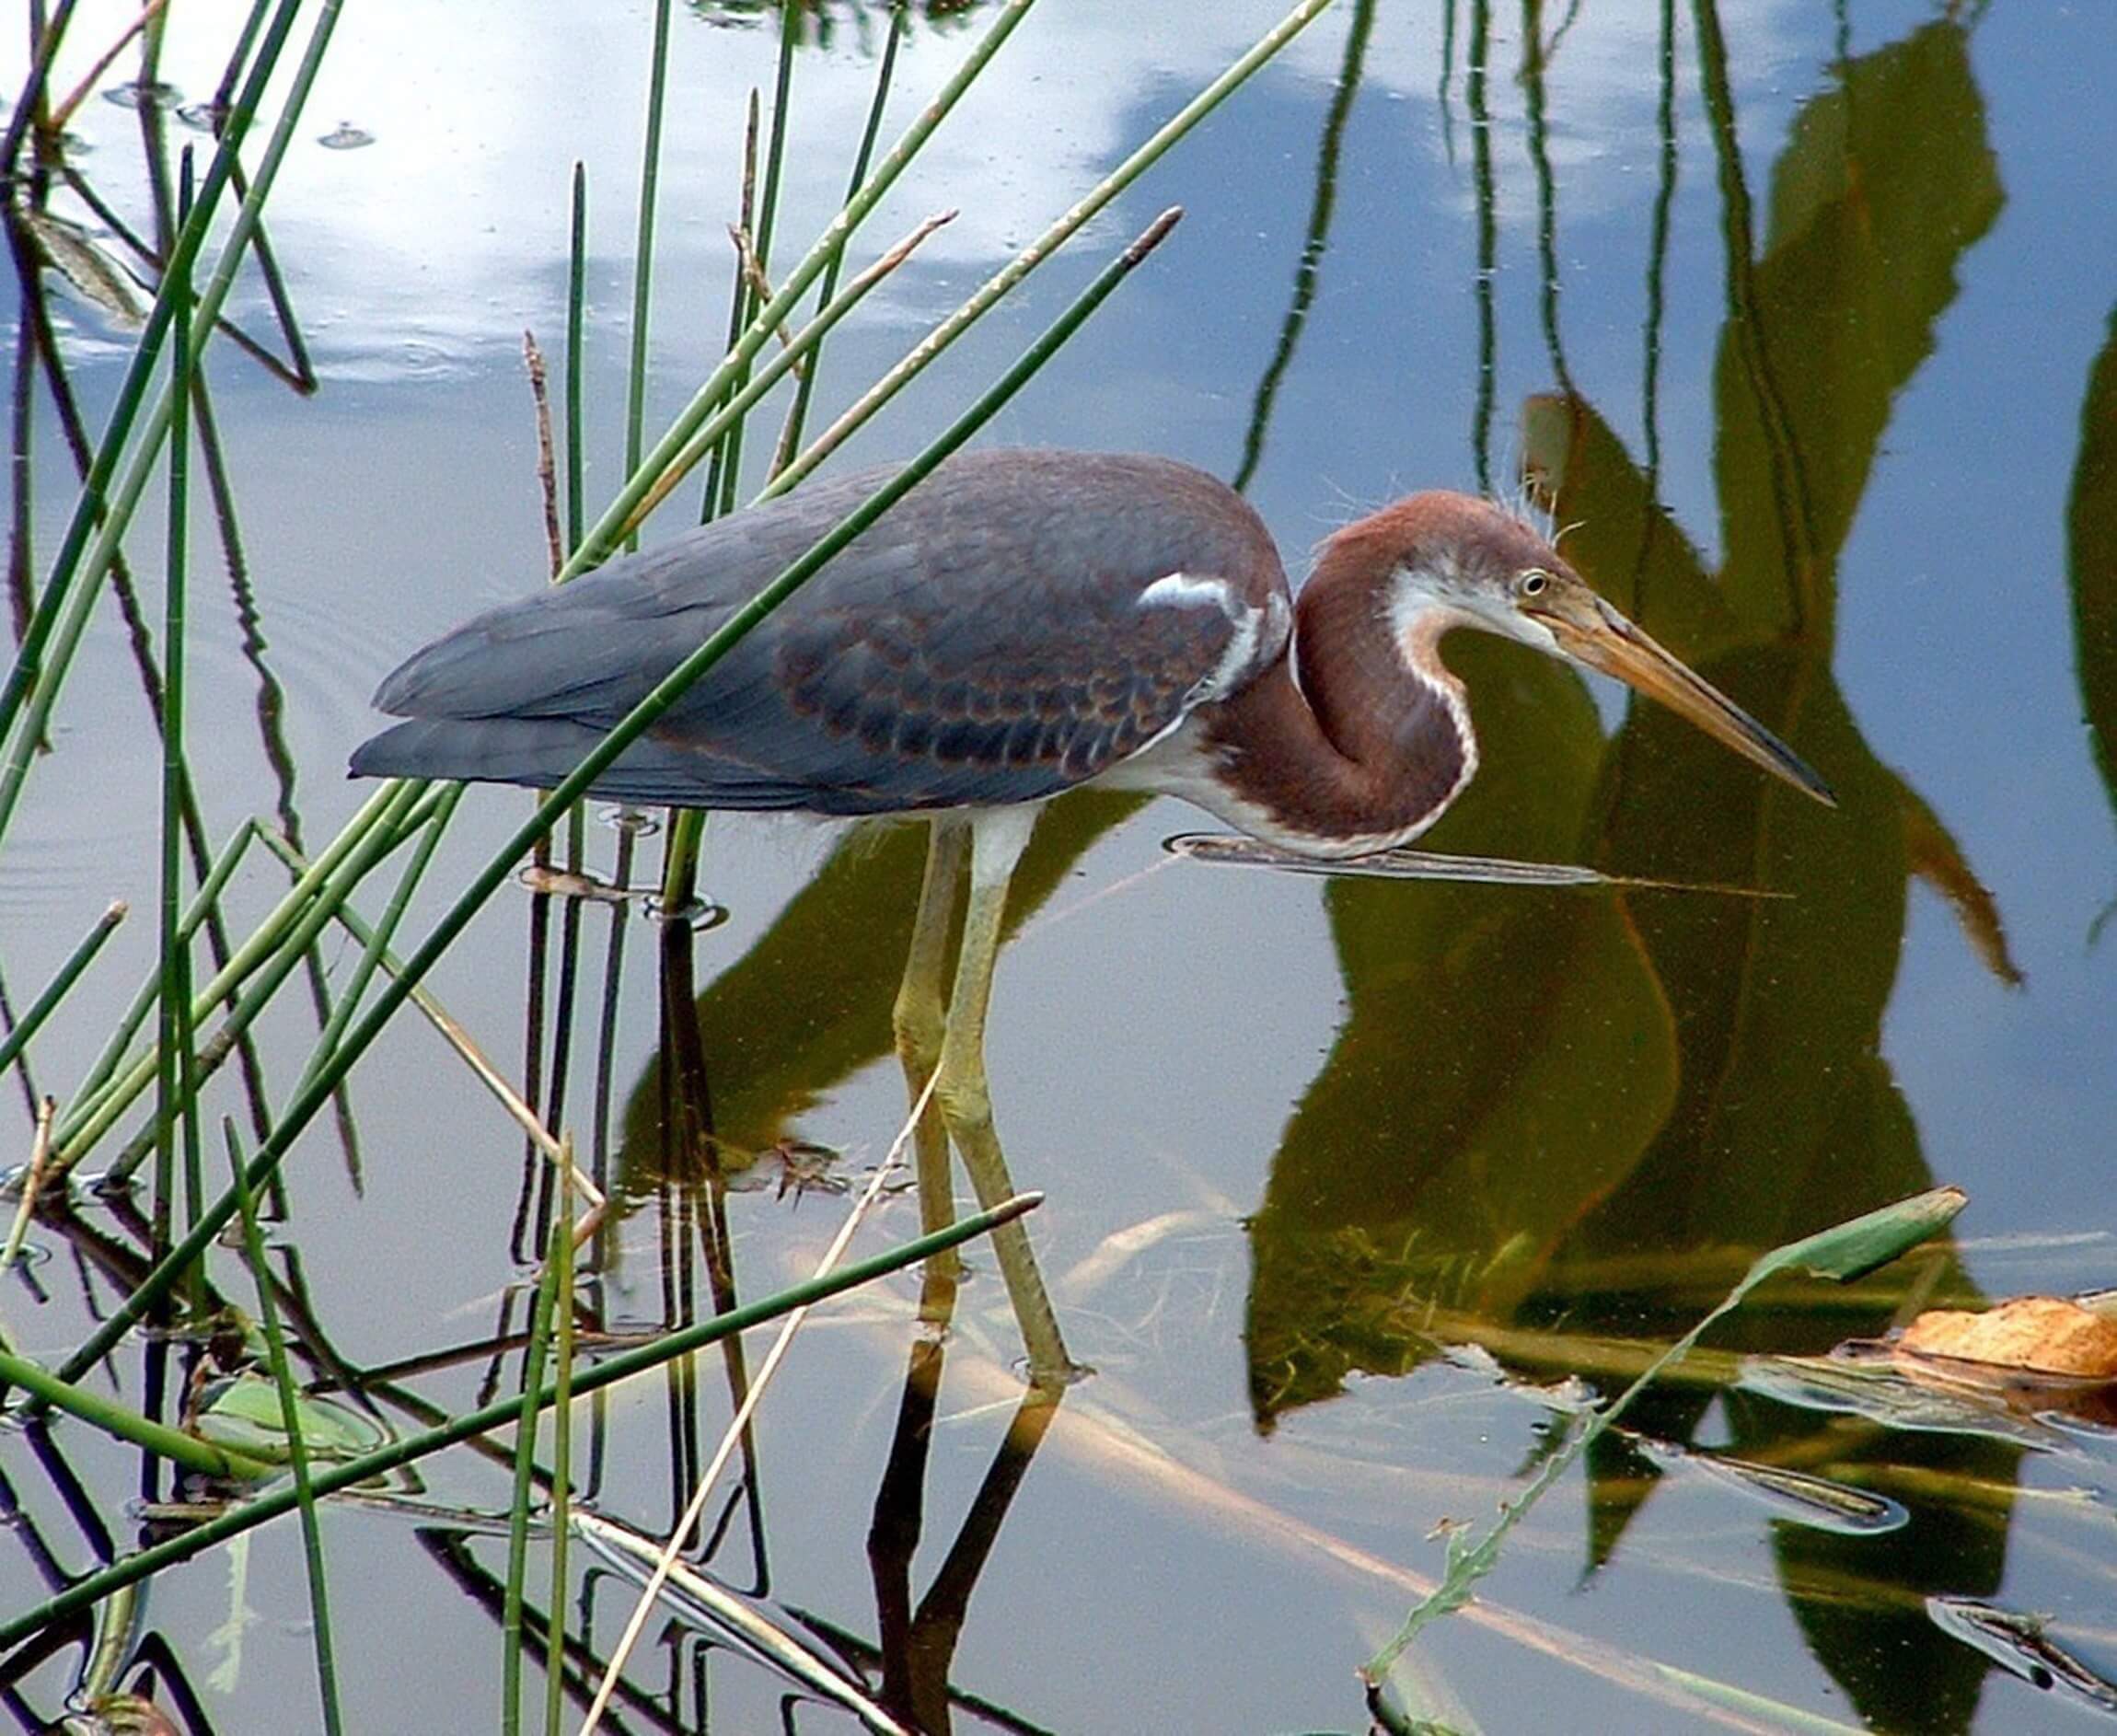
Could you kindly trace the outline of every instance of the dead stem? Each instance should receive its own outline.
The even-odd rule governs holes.
[[[39,1104],[31,1156],[21,1182],[19,1203],[4,1248],[0,1250],[0,1272],[12,1267],[20,1256],[50,1158],[55,1098],[46,1094]]]
[[[564,549],[561,531],[552,430],[545,360],[532,331],[526,329],[523,334],[524,355],[534,403],[538,449],[538,472],[549,558],[550,574],[555,582],[564,563]]]

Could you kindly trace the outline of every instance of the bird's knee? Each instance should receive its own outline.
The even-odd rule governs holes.
[[[945,1013],[939,1004],[923,997],[899,997],[893,1007],[892,1024],[896,1048],[901,1059],[925,1074],[931,1073],[939,1060],[945,1034]]]
[[[934,1099],[950,1128],[989,1133],[993,1126],[989,1094],[983,1078],[955,1072],[944,1060],[934,1086]]]

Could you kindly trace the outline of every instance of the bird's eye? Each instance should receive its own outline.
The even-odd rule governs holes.
[[[1540,596],[1547,590],[1550,583],[1550,574],[1539,569],[1531,569],[1521,573],[1517,580],[1517,593],[1522,598],[1533,598]]]

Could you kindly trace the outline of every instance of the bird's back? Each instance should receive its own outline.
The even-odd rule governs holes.
[[[1117,455],[1000,450],[956,457],[926,480],[732,650],[597,781],[601,794],[645,802],[857,814],[1035,801],[1097,775],[1173,726],[1194,706],[1236,689],[1285,652],[1287,584],[1268,535],[1252,509],[1214,478],[1167,459]],[[475,619],[414,655],[382,684],[377,706],[409,719],[355,751],[353,772],[494,781],[549,788],[714,629],[894,473],[885,468],[805,487]]]

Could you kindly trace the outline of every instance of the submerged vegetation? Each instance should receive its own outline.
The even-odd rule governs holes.
[[[183,7],[151,6],[115,41],[87,42],[70,0],[31,7],[33,52],[2,143],[17,284],[9,598],[15,658],[0,693],[0,857],[38,781],[63,776],[86,636],[115,604],[161,767],[152,872],[97,891],[33,983],[0,954],[0,1084],[24,1099],[0,1353],[14,1597],[0,1610],[0,1687],[24,1727],[217,1729],[202,1656],[239,1642],[146,1620],[143,1601],[180,1562],[225,1561],[239,1634],[254,1533],[294,1514],[309,1696],[287,1726],[359,1729],[389,1640],[348,1619],[353,1510],[411,1520],[421,1548],[494,1638],[475,1693],[438,1705],[434,1726],[509,1730],[715,1728],[700,1652],[877,1731],[1036,1727],[954,1674],[969,1598],[1033,1458],[1056,1437],[1126,1498],[1143,1497],[1348,1577],[1410,1621],[1316,1661],[1348,1719],[1430,1732],[1473,1728],[1477,1700],[1429,1639],[1445,1614],[1583,1677],[1644,1717],[1741,1730],[1968,1729],[1987,1667],[2105,1713],[2117,1699],[2078,1634],[2053,1633],[1999,1600],[2008,1517],[2035,1504],[2052,1548],[2106,1526],[2106,1419],[2080,1392],[1936,1390],[1888,1363],[1823,1354],[1939,1303],[1982,1302],[1954,1244],[1937,1238],[1963,1198],[1937,1188],[1879,1037],[1915,885],[1944,899],[1993,980],[2019,983],[1998,908],[1929,801],[1869,746],[1833,670],[1838,569],[1895,398],[2003,199],[1967,57],[1971,20],[1938,16],[1881,49],[1838,57],[1752,209],[1728,51],[1710,1],[1691,26],[1720,189],[1727,303],[1711,374],[1718,563],[1665,506],[1658,390],[1675,168],[1674,11],[1663,6],[1641,461],[1576,383],[1558,310],[1563,273],[1545,77],[1569,33],[1595,26],[1523,9],[1524,138],[1537,194],[1545,388],[1524,408],[1520,486],[1567,531],[1568,558],[1638,619],[1832,773],[1843,816],[1810,814],[1776,791],[1704,788],[1691,742],[1636,713],[1613,731],[1570,674],[1451,646],[1475,695],[1489,763],[1433,836],[1440,866],[1404,852],[1332,879],[1345,1017],[1247,1220],[1246,1422],[1262,1435],[1364,1376],[1450,1370],[1537,1413],[1534,1462],[1433,1471],[1363,1452],[1333,1468],[1406,1546],[1388,1560],[1216,1470],[1207,1430],[1149,1437],[1123,1380],[1027,1393],[962,1318],[951,1337],[919,1332],[885,1277],[1013,1222],[1031,1196],[852,1258],[868,1215],[904,1184],[909,1122],[873,1142],[885,1154],[811,1278],[759,1279],[731,1198],[775,1185],[780,1197],[853,1191],[793,1122],[817,1098],[887,1052],[920,841],[906,832],[842,844],[702,993],[703,817],[626,816],[607,833],[584,810],[598,772],[746,631],[953,452],[991,427],[1158,249],[1183,244],[1176,208],[1131,236],[1109,227],[1118,200],[1327,13],[1346,33],[1317,150],[1309,223],[1235,469],[1247,488],[1330,248],[1345,132],[1388,6],[1290,0],[1283,16],[888,367],[858,391],[818,385],[954,211],[879,245],[864,232],[1035,6],[655,1],[640,159],[622,189],[577,165],[551,192],[564,306],[535,309],[523,420],[538,434],[550,576],[800,484],[947,355],[949,411],[906,466],[683,663],[555,792],[465,843],[456,786],[364,790],[334,837],[306,837],[221,420],[229,367],[302,399],[319,389],[268,214],[290,149],[328,126],[309,100],[329,59],[341,0],[255,0],[204,102],[172,112],[160,57]],[[521,1277],[479,1337],[437,1318],[416,1352],[367,1363],[341,1283],[313,1281],[291,1178],[335,1141],[356,1192],[370,1166],[458,1155],[364,1148],[353,1094],[419,1022],[492,1098],[494,1135],[523,1153],[508,1253]],[[1503,1549],[1554,1547],[1531,1510],[1563,1478],[1588,1482],[1588,1574],[1659,1487],[1707,1477],[1764,1504],[1780,1582],[1851,1720],[1515,1607],[1483,1582]],[[775,1589],[765,1545],[758,1422],[792,1335],[815,1302],[854,1291],[908,1360],[866,1551],[873,1632],[817,1613]],[[657,436],[658,229],[672,29],[736,25],[772,34],[772,75],[732,156],[725,350]],[[197,544],[217,540],[277,788],[229,793],[193,749]],[[1468,115],[1480,352],[1470,446],[1493,481],[1496,300],[1492,10],[1449,3],[1442,97]],[[2071,526],[2079,676],[2107,777],[2112,685],[2107,350],[2090,379]],[[840,208],[810,237],[782,222],[801,55],[854,51],[873,63]],[[529,887],[519,1061],[490,1058],[435,990],[485,907],[521,879]],[[630,249],[622,480],[590,494],[591,214],[623,208]],[[1006,1417],[960,1531],[916,1600],[945,1363],[953,1404]],[[1088,792],[1049,812],[1016,878],[1007,933],[1141,804]],[[1113,1303],[1144,1250],[1228,1232],[1231,1209],[1171,1211],[1071,1264],[1054,1284],[1060,1307]],[[663,1401],[668,1520],[654,1526],[613,1494],[623,1383]],[[1008,361],[952,348],[1055,255],[1079,256],[1058,308]],[[93,89],[138,114],[142,189],[115,185],[68,123]],[[653,1056],[630,1090],[618,1075],[619,1007],[643,968],[660,1012]],[[48,538],[29,449],[56,422],[76,485]],[[124,351],[86,393],[54,295]],[[43,1250],[63,1248],[79,1282],[79,1332],[53,1343]],[[940,87],[908,100],[899,57],[916,31],[954,58]],[[113,985],[109,942],[127,920],[156,933],[153,972]],[[2078,1463],[2070,1504],[2017,1474],[2032,1454]],[[645,1313],[627,1228],[654,1233],[659,1314]],[[1876,1648],[1912,1636],[1934,1668],[1878,1675]],[[1173,840],[1170,860],[1247,860],[1229,840]],[[718,1449],[705,1436],[711,1346],[726,1392]],[[455,1225],[392,1256],[447,1263]],[[1680,1550],[1670,1571],[1700,1583],[1734,1577]]]

